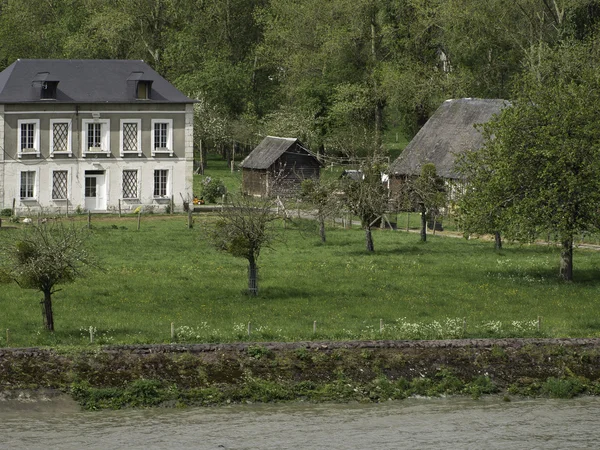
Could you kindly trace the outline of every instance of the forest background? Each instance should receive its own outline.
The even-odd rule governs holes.
[[[394,144],[412,136],[443,101],[450,98],[473,97],[510,99],[516,77],[526,71],[536,71],[545,52],[565,40],[594,40],[600,13],[600,2],[593,0],[316,0],[42,0],[4,0],[0,2],[0,70],[19,58],[120,59],[143,59],[189,97],[196,99],[195,145],[227,152],[232,148],[252,148],[265,134],[297,137],[313,151],[332,154],[354,154],[393,149]]]

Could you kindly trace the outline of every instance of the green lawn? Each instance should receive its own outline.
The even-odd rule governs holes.
[[[187,229],[185,216],[145,215],[139,232],[136,217],[95,217],[90,244],[105,269],[64,287],[54,298],[56,332],[52,336],[42,329],[40,293],[4,284],[0,292],[0,346],[6,346],[6,328],[11,346],[53,345],[63,344],[84,345],[89,341],[89,326],[96,328],[96,343],[147,343],[170,342],[171,323],[175,323],[179,341],[296,340],[311,339],[491,337],[511,336],[600,337],[600,255],[595,251],[581,249],[575,252],[575,283],[563,283],[557,280],[558,250],[544,246],[509,246],[500,253],[494,252],[490,242],[431,236],[426,244],[419,243],[417,234],[400,231],[374,231],[376,253],[365,253],[363,231],[328,228],[328,243],[321,245],[314,224],[297,220],[284,231],[284,240],[261,254],[260,291],[258,298],[246,297],[246,261],[213,251],[202,237],[202,230],[212,221],[211,215],[197,216],[194,230]],[[537,316],[542,316],[541,331],[537,331]],[[0,237],[9,237],[12,230],[3,230]],[[251,325],[251,337],[247,336],[248,321]]]
[[[240,161],[235,161],[234,171],[232,172],[226,160],[222,159],[220,155],[209,153],[207,156],[207,166],[205,170],[205,175],[195,174],[194,177],[194,187],[193,185],[194,194],[200,197],[202,181],[207,177],[217,178],[221,179],[229,192],[236,193],[240,192],[242,177],[241,171],[238,166]]]

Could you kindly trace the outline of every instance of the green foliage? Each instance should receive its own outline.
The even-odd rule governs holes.
[[[257,359],[261,359],[261,358],[269,356],[272,352],[268,349],[262,346],[250,346],[247,350],[248,355],[252,358]]]
[[[572,398],[582,393],[586,388],[580,379],[574,377],[560,378],[549,377],[541,387],[541,393],[552,398]]]
[[[221,197],[227,193],[225,186],[222,180],[218,178],[207,177],[202,181],[201,190],[201,194],[205,201],[209,203],[215,203],[217,199],[221,199]]]
[[[473,185],[467,191],[462,208],[466,226],[481,229],[477,224],[486,215],[510,238],[530,242],[540,235],[554,237],[563,247],[560,274],[563,279],[572,280],[572,245],[574,237],[586,232],[594,232],[600,229],[600,221],[596,210],[600,200],[600,131],[598,124],[600,97],[600,82],[597,76],[598,59],[596,46],[574,42],[568,42],[556,49],[541,47],[541,64],[521,79],[511,106],[504,108],[500,115],[483,128],[487,139],[485,147],[469,158],[463,172]]]
[[[12,209],[10,208],[7,208],[0,210],[0,216],[5,217],[11,217],[12,215]]]

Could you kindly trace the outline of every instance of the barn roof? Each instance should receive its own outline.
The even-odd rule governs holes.
[[[479,148],[483,145],[484,137],[474,125],[488,122],[494,114],[498,113],[509,102],[501,99],[488,99],[465,98],[445,101],[436,111],[406,147],[402,153],[392,164],[389,173],[401,175],[419,175],[424,164],[433,163],[436,167],[437,173],[440,177],[455,179],[460,178],[455,168],[455,161],[456,155]]]
[[[49,100],[40,98],[40,86],[46,83],[55,83],[57,87],[56,96],[50,102],[67,103],[193,103],[194,101],[187,97],[161,76],[142,60],[93,60],[37,59],[19,59],[0,73],[0,103],[20,103],[24,102],[48,104]],[[136,99],[134,84],[139,81],[150,82],[152,93],[149,99]]]
[[[249,169],[267,169],[282,155],[291,148],[295,148],[300,151],[310,155],[317,160],[316,156],[304,147],[302,143],[297,138],[285,138],[281,137],[267,136],[260,143],[241,163],[241,167]]]

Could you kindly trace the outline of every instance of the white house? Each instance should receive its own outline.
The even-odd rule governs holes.
[[[95,212],[110,212],[120,208],[125,211],[142,206],[163,209],[173,201],[177,209],[182,205],[181,198],[191,198],[193,175],[193,101],[179,91],[143,61],[123,60],[18,60],[0,73],[0,203],[0,208],[15,208],[18,212],[41,211],[53,212],[79,209]]]

